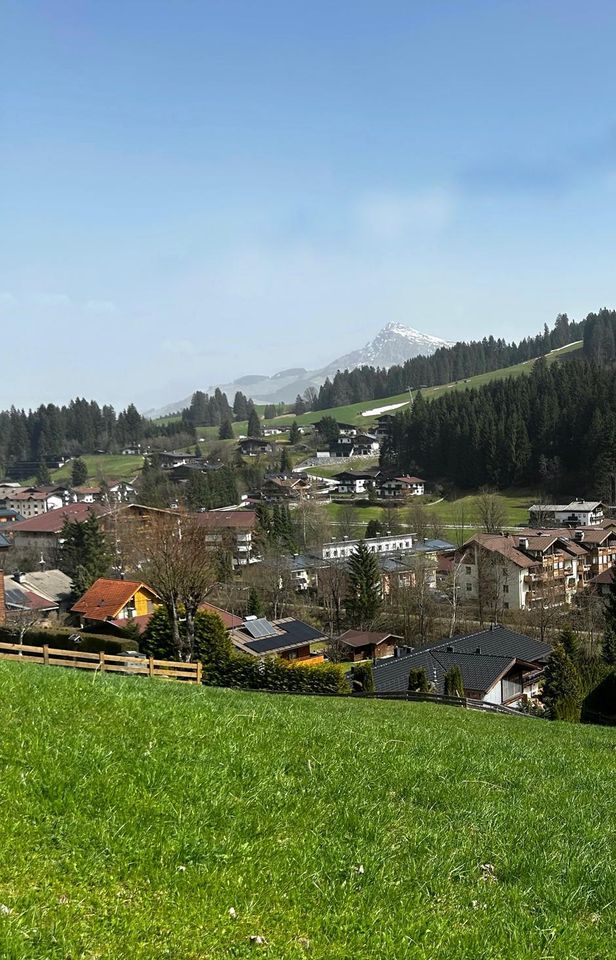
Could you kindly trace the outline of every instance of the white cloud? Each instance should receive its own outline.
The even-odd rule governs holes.
[[[400,192],[380,191],[367,194],[360,199],[356,208],[356,217],[362,231],[372,238],[382,241],[399,241],[420,239],[426,233],[434,234],[439,232],[451,221],[455,207],[455,197],[451,191],[443,188],[432,188],[416,192]]]

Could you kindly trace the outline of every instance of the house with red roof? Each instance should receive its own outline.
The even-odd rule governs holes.
[[[144,629],[156,608],[160,603],[160,599],[154,590],[141,581],[119,580],[100,577],[73,606],[71,612],[79,615],[81,627],[102,623],[109,623],[121,628],[128,626],[131,622],[136,624],[140,630]]]

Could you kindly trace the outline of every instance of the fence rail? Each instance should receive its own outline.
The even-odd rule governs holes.
[[[0,659],[41,664],[47,666],[57,666],[77,669],[172,679],[195,684],[202,684],[202,662],[188,663],[124,655],[57,649],[47,645],[39,646],[0,642]]]

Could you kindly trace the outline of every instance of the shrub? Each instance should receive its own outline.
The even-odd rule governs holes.
[[[417,668],[411,668],[409,675],[408,688],[408,692],[413,692],[422,693],[429,692],[430,687],[425,668],[421,667]]]
[[[321,693],[346,694],[350,692],[344,669],[334,664],[319,664],[311,665],[289,661],[276,657],[257,658],[244,653],[233,653],[227,658],[204,664],[203,681],[206,685],[231,687],[245,689],[279,691],[303,693]]]
[[[370,663],[356,664],[352,669],[352,686],[354,692],[373,693],[375,689],[372,667]]]
[[[445,675],[444,680],[444,692],[445,696],[460,697],[465,697],[464,688],[462,675],[459,666],[452,666]]]
[[[48,645],[50,648],[98,653],[120,654],[139,650],[139,644],[133,639],[108,636],[86,633],[81,633],[71,628],[58,628],[53,630],[37,629],[28,630],[24,638],[24,645],[41,646]],[[7,626],[0,627],[0,642],[16,643],[16,636]],[[76,636],[77,640],[70,640]]]

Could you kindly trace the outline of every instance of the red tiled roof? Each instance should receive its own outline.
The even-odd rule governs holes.
[[[203,611],[217,614],[223,622],[226,629],[233,629],[242,625],[244,621],[243,619],[210,603],[204,602],[199,609]]]
[[[82,614],[86,619],[99,620],[115,619],[124,606],[128,603],[140,587],[144,587],[154,593],[146,584],[138,581],[116,580],[104,578],[99,578],[73,606],[71,611]]]
[[[73,503],[60,508],[11,524],[11,533],[50,533],[55,534],[60,532],[66,520],[82,522],[87,520],[91,511],[98,515],[103,512],[103,508],[95,504]]]
[[[129,619],[112,619],[108,621],[121,629],[125,629],[130,624],[134,624],[137,626],[139,633],[144,632],[150,621],[152,614],[148,614],[140,616],[136,616]]]
[[[590,583],[595,584],[611,584],[616,578],[615,571],[615,567],[610,567],[590,580]]]

